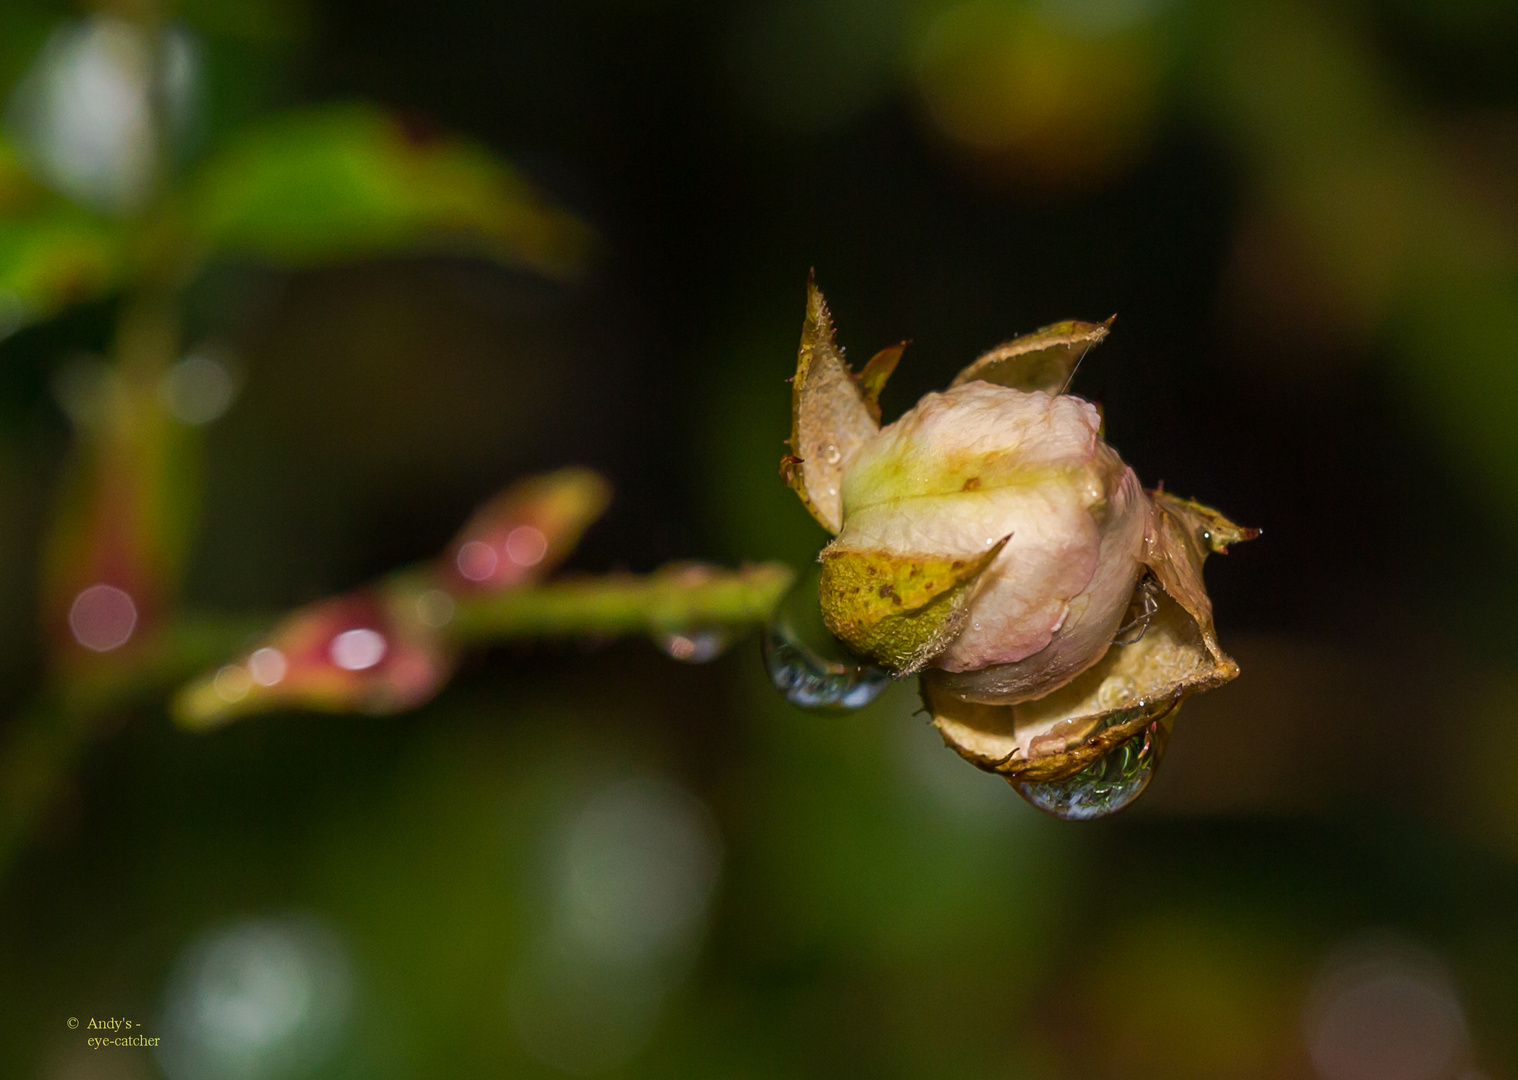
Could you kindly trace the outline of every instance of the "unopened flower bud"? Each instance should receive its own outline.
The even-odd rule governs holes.
[[[1101,657],[1114,635],[1142,571],[1140,559],[1150,506],[1134,474],[1100,438],[1097,409],[1080,399],[972,381],[944,393],[931,395],[860,448],[845,470],[842,491],[843,529],[823,553],[823,610],[835,635],[901,673],[931,664],[955,673],[999,668],[997,697],[1008,702],[1036,697],[1063,684]],[[943,559],[961,567],[962,603],[945,607],[930,656],[913,640],[878,644],[869,627],[892,620],[908,604],[895,582]]]
[[[246,655],[185,688],[176,700],[175,712],[186,725],[199,728],[219,725],[237,716],[282,707],[334,712],[392,713],[412,708],[433,697],[455,669],[454,650],[422,619],[417,585],[407,578],[323,600],[292,612]]]
[[[824,300],[813,284],[794,383],[792,451],[781,465],[784,476],[835,539],[823,551],[819,601],[827,628],[850,648],[899,676],[921,672],[924,698],[946,740],[970,760],[1011,777],[1054,778],[1079,768],[1174,709],[1185,695],[1233,678],[1238,668],[1217,646],[1200,569],[1206,554],[1255,535],[1198,504],[1143,490],[1135,474],[1104,441],[1098,408],[1064,391],[1082,355],[1106,336],[1110,324],[1063,322],[1003,345],[966,368],[947,392],[931,393],[895,422],[881,429],[876,399],[899,354],[878,356],[856,377],[842,360]]]
[[[397,573],[373,585],[314,603],[290,613],[246,655],[186,687],[176,698],[175,713],[186,726],[206,729],[240,716],[279,707],[341,712],[393,713],[413,708],[432,698],[455,672],[457,644],[451,631],[457,603],[469,597],[520,589],[544,577],[572,552],[586,528],[603,512],[610,498],[609,484],[593,471],[570,468],[521,480],[485,504],[435,561]]]
[[[602,476],[588,469],[568,468],[518,481],[480,508],[445,550],[438,564],[439,584],[450,592],[459,593],[503,591],[544,577],[574,550],[586,528],[604,512],[610,499],[610,486]]]

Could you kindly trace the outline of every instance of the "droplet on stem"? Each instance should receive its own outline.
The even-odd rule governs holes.
[[[283,652],[277,648],[266,646],[255,650],[248,658],[247,667],[252,682],[264,687],[274,687],[283,680],[288,670],[288,662]]]
[[[216,694],[226,703],[235,703],[246,697],[252,686],[252,679],[246,667],[235,664],[228,664],[219,669],[214,678],[213,685]]]
[[[490,578],[497,570],[499,557],[492,546],[480,540],[471,540],[461,544],[455,558],[456,565],[461,575],[471,582],[483,582]]]
[[[538,565],[546,555],[548,547],[547,536],[539,529],[530,525],[522,525],[513,529],[508,535],[505,541],[505,549],[509,559],[519,567],[532,567]]]
[[[375,666],[383,660],[389,648],[386,638],[378,631],[365,627],[344,630],[333,638],[328,649],[330,659],[337,666],[349,671],[362,671]]]
[[[674,659],[691,664],[702,664],[714,660],[726,651],[732,640],[729,634],[719,629],[709,628],[690,628],[677,632],[657,635],[655,640],[661,650]]]
[[[817,598],[822,567],[816,566],[800,576],[775,609],[761,642],[767,671],[775,687],[795,706],[820,711],[850,711],[865,707],[873,701],[891,680],[885,671],[854,655],[825,628]]]

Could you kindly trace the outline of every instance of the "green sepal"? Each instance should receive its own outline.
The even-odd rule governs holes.
[[[977,557],[945,558],[905,556],[878,550],[824,550],[820,558],[823,567],[818,598],[828,630],[858,653],[869,657],[899,677],[916,672],[949,647],[963,629],[966,609],[980,578],[1011,538],[1007,536]]]
[[[583,274],[595,243],[587,225],[550,201],[508,163],[477,143],[412,127],[366,104],[320,106],[284,114],[240,132],[200,167],[189,185],[186,203],[188,222],[199,242],[216,255],[263,260],[278,266],[301,268],[394,254],[457,254],[478,256],[568,281]]]

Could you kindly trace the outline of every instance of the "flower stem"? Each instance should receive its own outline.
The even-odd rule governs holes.
[[[460,600],[447,631],[461,643],[484,643],[507,640],[586,635],[656,634],[694,628],[738,628],[765,621],[794,577],[792,571],[782,564],[768,563],[730,572],[697,568],[667,570],[645,576],[625,575],[563,580],[483,597]]]
[[[46,816],[89,748],[112,732],[123,715],[137,708],[159,705],[171,690],[247,647],[274,620],[243,617],[184,617],[168,622],[152,638],[111,654],[89,657],[57,670],[50,687],[0,731],[0,879],[4,876],[24,841]],[[729,571],[703,566],[670,567],[649,575],[616,575],[554,581],[492,596],[461,598],[445,633],[462,645],[570,636],[609,636],[665,633],[691,629],[737,630],[766,621],[794,576],[785,565],[770,563]]]

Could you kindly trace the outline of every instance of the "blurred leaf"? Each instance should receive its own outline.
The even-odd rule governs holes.
[[[3,6],[4,20],[4,33],[0,35],[0,99],[9,94],[15,82],[31,62],[52,28],[64,12],[61,6],[47,3],[42,0],[7,0]]]
[[[300,40],[308,36],[310,28],[310,14],[306,6],[298,0],[179,0],[173,5],[176,16],[195,29],[211,34],[257,43],[281,43]]]
[[[36,200],[42,194],[42,187],[29,175],[16,148],[6,140],[0,137],[0,215],[13,215]]]
[[[49,191],[32,176],[14,145],[0,137],[0,339],[25,324],[50,317],[71,304],[99,297],[115,288],[123,276],[126,249],[124,226],[72,205]]]
[[[928,120],[982,172],[1057,187],[1088,185],[1119,173],[1147,149],[1160,108],[1168,54],[1162,29],[1142,13],[1160,5],[1137,4],[1008,3],[1003,0],[968,0],[945,5],[924,24],[915,59],[917,90]],[[1133,13],[1130,18],[1104,19],[1099,11],[1115,15],[1122,9]]]
[[[393,118],[363,105],[344,105],[288,115],[247,131],[213,157],[193,183],[189,204],[191,221],[213,252],[259,258],[284,266],[306,266],[391,253],[446,252],[474,254],[563,278],[574,276],[585,264],[590,232],[577,218],[553,206],[508,165],[478,145],[413,129]]]
[[[22,325],[50,317],[69,305],[101,296],[115,288],[122,280],[126,255],[123,230],[116,224],[58,201],[41,212],[18,218],[0,217],[0,338]],[[0,163],[0,214],[4,209],[6,176]]]

